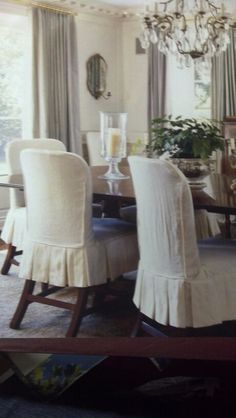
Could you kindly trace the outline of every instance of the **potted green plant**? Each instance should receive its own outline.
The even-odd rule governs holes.
[[[198,120],[194,118],[183,118],[180,116],[174,118],[170,115],[162,118],[157,118],[152,120],[151,135],[149,143],[147,146],[147,155],[151,157],[164,155],[168,158],[174,159],[173,162],[177,163],[179,167],[187,177],[197,177],[206,174],[206,167],[209,159],[213,152],[219,149],[223,151],[224,143],[220,130],[213,121],[207,120]]]

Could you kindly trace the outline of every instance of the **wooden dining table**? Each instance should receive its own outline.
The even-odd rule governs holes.
[[[234,177],[229,175],[212,173],[204,178],[206,186],[200,189],[191,188],[193,203],[195,209],[205,209],[209,212],[213,213],[224,214],[226,221],[226,235],[230,238],[230,215],[236,215],[236,187],[234,192],[231,187]],[[121,168],[121,172],[130,177],[128,179],[118,180],[105,180],[98,177],[107,171],[107,166],[95,166],[91,168],[94,202],[104,201],[104,208],[106,216],[119,217],[119,211],[121,207],[129,205],[135,204],[135,195],[129,167],[125,166]],[[0,187],[8,187],[23,190],[24,188],[22,175],[13,175],[11,176],[0,176]]]

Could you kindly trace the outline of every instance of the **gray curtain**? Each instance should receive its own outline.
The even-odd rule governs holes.
[[[152,119],[158,117],[163,117],[165,113],[166,91],[166,56],[160,52],[157,45],[152,44],[149,48],[148,74],[148,118],[149,130],[150,128]]]
[[[217,57],[213,57],[212,68],[212,118],[218,121],[222,121],[225,116],[236,116],[236,30],[231,29],[230,34],[230,43],[228,46],[227,51],[222,53]]]
[[[76,25],[74,16],[56,13],[38,8],[33,8],[32,12],[33,42],[33,136],[59,139],[64,143],[68,151],[81,153],[81,149],[79,123],[79,95],[78,86],[79,82],[78,67]]]

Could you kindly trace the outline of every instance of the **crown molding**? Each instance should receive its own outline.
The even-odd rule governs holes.
[[[143,10],[143,8],[132,7],[128,8],[121,8],[120,6],[116,6],[102,2],[94,0],[40,0],[40,4],[44,3],[53,7],[58,7],[78,13],[88,13],[92,14],[120,19],[128,17],[129,18],[137,18]]]

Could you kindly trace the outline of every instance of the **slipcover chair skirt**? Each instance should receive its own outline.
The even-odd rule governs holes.
[[[116,219],[92,218],[92,187],[90,170],[86,162],[79,156],[71,153],[33,150],[26,150],[21,153],[21,158],[27,203],[27,230],[19,276],[30,281],[34,281],[61,287],[67,286],[80,288],[88,288],[107,283],[108,279],[113,280],[125,273],[136,269],[139,257],[137,241],[136,228],[130,224]],[[11,324],[14,328],[19,321],[13,319]],[[75,335],[75,329],[71,334]]]
[[[13,258],[15,253],[15,249],[22,250],[26,227],[26,213],[24,192],[16,189],[11,189],[10,192],[10,210],[9,210],[2,230],[1,237],[9,246],[10,257],[8,253],[8,262],[6,262],[2,269],[2,274],[7,274],[11,264],[11,258]],[[30,148],[31,149],[39,149],[58,150],[65,151],[65,146],[61,141],[54,139],[31,139],[27,140],[20,139],[14,140],[7,144],[6,149],[6,158],[9,175],[16,174],[22,174],[22,171],[20,161],[20,154],[22,150]]]
[[[198,249],[194,221],[194,212],[191,191],[185,176],[173,165],[167,161],[133,156],[129,158],[137,202],[137,219],[140,256],[134,299],[134,303],[142,313],[151,319],[161,324],[182,328],[191,327],[204,327],[220,323],[224,321],[236,319],[236,246],[227,245],[204,245]]]

